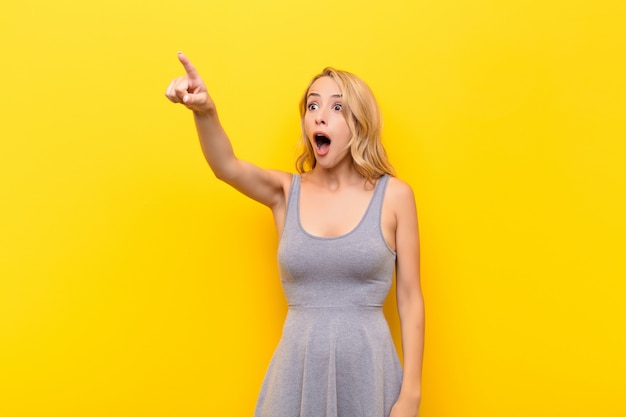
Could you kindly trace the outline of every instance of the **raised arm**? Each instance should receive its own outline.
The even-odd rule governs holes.
[[[174,103],[180,103],[192,111],[203,154],[216,177],[232,186],[244,194],[273,209],[284,202],[285,196],[284,190],[292,177],[288,173],[264,169],[236,157],[229,139],[220,122],[217,113],[215,104],[209,94],[205,84],[194,66],[184,54],[179,52],[178,57],[185,70],[185,75],[172,80],[166,92],[167,98]]]
[[[404,367],[403,380],[399,397],[391,412],[390,417],[416,417],[419,413],[419,405],[421,401],[421,378],[424,341],[424,302],[420,284],[420,257],[418,223],[414,195],[409,185],[399,181],[394,181],[393,192],[396,210],[396,252],[397,256],[396,277],[397,304],[401,326]]]

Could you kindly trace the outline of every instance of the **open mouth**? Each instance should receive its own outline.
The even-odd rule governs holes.
[[[331,143],[330,139],[326,136],[322,134],[316,134],[315,137],[315,141],[318,151],[323,151],[327,150]]]

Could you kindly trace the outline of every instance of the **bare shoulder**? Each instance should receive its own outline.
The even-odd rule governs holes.
[[[406,182],[395,177],[390,177],[387,187],[386,197],[396,210],[402,210],[404,209],[415,210],[415,199],[412,187]]]
[[[404,248],[412,246],[406,242],[412,242],[412,238],[417,235],[412,231],[415,231],[417,226],[417,216],[415,200],[413,191],[410,185],[406,182],[395,177],[390,177],[386,190],[383,204],[382,221],[383,233],[387,242],[393,250],[404,252]]]

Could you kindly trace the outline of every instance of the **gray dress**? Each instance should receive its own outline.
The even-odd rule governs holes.
[[[294,175],[289,197],[285,224],[279,244],[278,255],[282,285],[288,302],[288,310],[281,339],[271,361],[261,388],[254,417],[387,417],[399,394],[402,371],[386,320],[382,311],[382,306],[391,286],[395,263],[395,254],[384,240],[381,227],[381,210],[384,193],[389,177],[384,175],[378,182],[366,212],[360,222],[351,232],[338,237],[326,238],[310,235],[301,226],[299,215],[300,175]]]

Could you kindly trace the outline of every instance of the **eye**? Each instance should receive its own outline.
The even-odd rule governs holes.
[[[332,108],[334,109],[332,110],[338,111],[342,111],[342,105],[341,103],[337,103],[335,104],[334,104]]]
[[[319,107],[317,103],[313,102],[308,104],[307,105],[307,110],[317,110]]]

